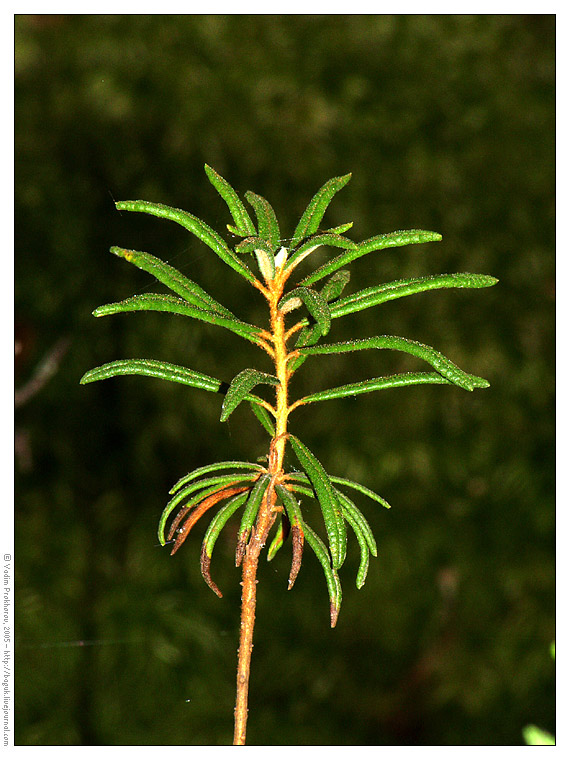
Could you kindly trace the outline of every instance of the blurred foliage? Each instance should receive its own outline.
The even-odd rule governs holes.
[[[116,358],[157,357],[229,380],[258,351],[222,331],[157,314],[93,320],[94,306],[155,288],[149,278],[108,253],[110,244],[148,251],[174,263],[244,318],[263,306],[198,240],[163,221],[115,212],[112,199],[141,198],[185,208],[222,231],[229,220],[226,207],[202,174],[206,160],[242,192],[252,188],[271,200],[286,231],[325,179],[352,171],[353,181],[339,194],[326,219],[330,226],[354,220],[353,239],[414,227],[440,231],[442,243],[388,250],[353,265],[353,290],[383,280],[453,271],[484,272],[501,279],[490,291],[425,293],[352,316],[351,335],[400,334],[435,346],[466,370],[490,379],[491,389],[469,395],[449,386],[396,389],[298,411],[291,424],[333,473],[350,477],[382,493],[394,506],[390,514],[362,503],[380,548],[364,590],[351,588],[359,557],[349,549],[339,627],[331,632],[321,570],[308,552],[294,590],[286,592],[287,556],[261,566],[248,733],[249,744],[362,745],[522,744],[521,727],[531,721],[554,734],[554,688],[547,648],[554,635],[554,284],[555,16],[299,16],[23,15],[16,17],[16,384],[22,387],[46,352],[63,337],[71,341],[55,375],[16,412],[17,745],[229,744],[231,740],[239,609],[239,572],[232,566],[232,538],[220,544],[212,572],[226,596],[219,601],[203,583],[199,570],[200,530],[173,560],[157,545],[156,525],[170,485],[190,469],[220,459],[254,458],[265,453],[265,436],[245,407],[220,426],[218,397],[141,378],[122,378],[83,388],[77,384],[85,369]],[[312,357],[299,394],[413,367],[409,357],[373,352],[368,356]]]

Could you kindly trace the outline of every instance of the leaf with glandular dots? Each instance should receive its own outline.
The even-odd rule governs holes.
[[[316,232],[327,208],[335,194],[348,183],[352,175],[349,174],[333,178],[327,181],[317,192],[311,200],[301,218],[295,230],[291,243],[291,248],[293,248],[304,238]]]
[[[254,209],[257,218],[258,226],[258,233],[259,237],[268,242],[274,251],[277,249],[280,238],[280,230],[278,221],[274,210],[271,205],[266,199],[259,195],[250,191],[246,191],[245,197]]]
[[[211,167],[205,164],[204,167],[209,180],[227,204],[235,223],[235,232],[242,235],[255,234],[255,227],[243,203],[234,189],[228,182]]]
[[[334,569],[340,568],[346,555],[346,528],[337,496],[328,476],[322,465],[310,450],[296,436],[290,435],[289,440],[297,458],[313,487],[320,505],[328,536],[331,555]]]
[[[226,421],[239,404],[247,397],[252,388],[259,384],[279,385],[279,381],[275,376],[253,369],[245,369],[233,378],[229,386],[224,399],[220,421]]]

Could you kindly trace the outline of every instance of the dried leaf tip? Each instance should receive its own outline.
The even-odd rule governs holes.
[[[200,561],[201,569],[201,573],[206,583],[220,599],[223,595],[216,583],[212,579],[210,573],[210,568],[211,558],[207,552],[207,548],[204,544],[202,547]]]
[[[335,627],[337,622],[340,609],[340,607],[335,605],[332,601],[330,605],[330,610],[331,628]]]

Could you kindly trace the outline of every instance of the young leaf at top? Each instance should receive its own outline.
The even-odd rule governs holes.
[[[241,252],[253,252],[257,259],[260,270],[267,283],[275,277],[275,259],[273,253],[274,249],[267,241],[259,236],[251,236],[241,241],[236,247],[236,251]]]
[[[254,209],[257,218],[258,226],[258,233],[259,237],[268,242],[273,252],[278,248],[280,237],[280,230],[278,221],[274,210],[270,203],[263,197],[250,191],[246,191],[245,197]]]
[[[223,422],[227,420],[231,414],[255,386],[261,384],[279,385],[279,380],[275,376],[253,369],[245,369],[233,378],[226,393],[222,407],[222,411],[220,419]]]
[[[243,203],[232,186],[211,167],[205,164],[204,167],[209,180],[227,204],[235,223],[235,234],[248,235],[255,234],[255,227]]]
[[[342,292],[350,280],[350,271],[346,270],[339,270],[330,277],[322,288],[320,292],[323,298],[328,302],[333,301],[340,297]]]
[[[353,222],[350,222],[331,228],[322,231],[328,233],[335,233],[341,235],[343,234],[353,227]]]
[[[329,333],[331,320],[330,309],[327,302],[319,292],[303,287],[297,287],[285,295],[279,302],[278,307],[281,311],[286,312],[292,309],[286,307],[292,304],[294,309],[297,305],[296,301],[303,302],[314,319],[317,324],[322,335]]]
[[[295,230],[291,243],[291,248],[294,248],[304,238],[309,236],[317,231],[324,214],[334,195],[347,184],[352,176],[350,172],[349,174],[333,178],[327,181],[319,190],[311,200],[301,218]]]
[[[297,248],[289,257],[285,265],[286,270],[294,269],[303,260],[319,247],[324,245],[343,248],[352,250],[357,248],[356,244],[349,239],[335,233],[327,233],[313,236]],[[303,281],[299,284],[307,285],[307,281]]]

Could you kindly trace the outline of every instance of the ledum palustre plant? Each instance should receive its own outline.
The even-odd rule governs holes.
[[[143,294],[96,308],[95,317],[135,311],[164,311],[222,327],[257,346],[271,358],[273,372],[246,367],[232,379],[211,377],[193,369],[151,359],[127,359],[110,362],[87,372],[80,381],[84,384],[121,375],[142,375],[171,381],[223,395],[220,420],[224,423],[243,401],[269,436],[266,457],[255,462],[223,461],[199,467],[181,478],[172,488],[158,527],[159,542],[177,552],[200,517],[215,511],[203,538],[200,562],[204,580],[219,597],[223,596],[210,573],[212,554],[220,532],[234,515],[238,526],[235,561],[242,569],[242,598],[234,734],[234,744],[245,744],[249,677],[256,603],[257,568],[261,551],[268,542],[267,559],[270,561],[290,538],[292,559],[287,588],[291,589],[300,570],[305,543],[314,552],[323,568],[330,601],[330,626],[336,626],[342,595],[339,573],[347,552],[347,524],[360,546],[360,563],[356,578],[357,589],[365,584],[370,554],[377,556],[376,543],[369,525],[352,497],[364,495],[387,509],[390,504],[362,484],[330,474],[309,447],[289,429],[292,412],[316,403],[394,387],[429,383],[455,386],[470,391],[488,386],[488,381],[465,372],[438,351],[413,339],[384,335],[341,342],[324,342],[335,320],[404,296],[442,288],[482,288],[496,284],[496,278],[481,274],[459,273],[404,279],[373,286],[348,295],[343,294],[351,276],[346,267],[358,258],[387,248],[442,240],[440,234],[419,229],[381,234],[359,243],[344,236],[353,223],[322,230],[321,222],[332,197],[349,182],[350,174],[328,180],[309,203],[290,239],[283,240],[276,214],[266,198],[249,191],[245,195],[254,217],[228,182],[206,164],[206,176],[227,204],[234,223],[226,225],[233,238],[232,245],[200,219],[182,210],[140,200],[116,202],[117,210],[146,213],[172,221],[192,232],[266,301],[269,321],[261,326],[242,320],[177,269],[148,253],[112,246],[111,252],[147,272],[175,294]],[[432,371],[417,371],[372,378],[292,399],[290,391],[292,377],[311,356],[386,348],[407,353],[429,364]],[[303,278],[298,280],[298,265],[323,246],[340,251]],[[327,537],[320,536],[306,516],[313,522],[315,501],[322,516]]]

